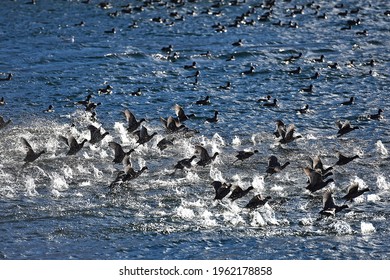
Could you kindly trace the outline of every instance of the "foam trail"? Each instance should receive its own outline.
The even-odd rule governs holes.
[[[375,232],[376,232],[376,230],[372,223],[362,221],[361,224],[360,229],[361,227],[361,233],[364,235],[371,234]]]
[[[388,151],[384,145],[383,144],[381,140],[378,140],[376,143],[376,151],[382,156],[386,156],[388,155]]]

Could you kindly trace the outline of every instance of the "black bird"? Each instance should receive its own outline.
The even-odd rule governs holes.
[[[322,55],[318,58],[316,58],[311,61],[316,62],[320,62],[321,63],[325,61],[324,59],[324,55]]]
[[[271,198],[272,197],[268,196],[264,198],[260,195],[262,194],[258,194],[251,199],[250,200],[246,205],[244,208],[250,208],[248,209],[253,210],[266,204]]]
[[[4,97],[1,97],[0,102],[0,106],[2,106],[6,104]]]
[[[291,142],[302,137],[301,135],[294,136],[295,129],[295,125],[294,124],[290,124],[287,128],[288,129],[283,129],[283,128],[281,125],[279,130],[278,131],[281,137],[283,137],[278,141],[282,144],[286,144]]]
[[[13,76],[13,74],[12,73],[8,73],[7,77],[5,78],[0,78],[0,81],[8,81],[12,80]]]
[[[154,132],[154,133],[150,135],[147,130],[144,126],[141,126],[140,130],[134,132],[133,134],[137,135],[138,137],[137,143],[140,145],[142,145],[146,143],[152,139],[156,134],[157,136],[157,132]]]
[[[349,97],[351,98],[347,101],[342,102],[341,104],[344,105],[352,105],[354,103],[355,99],[355,97]]]
[[[133,169],[130,163],[131,162],[128,162],[123,171],[119,171],[114,181],[110,184],[110,188],[114,188],[116,186],[121,186],[126,182],[134,179],[138,177],[144,172],[149,169],[145,166],[140,169],[141,170],[136,171]]]
[[[318,79],[320,76],[319,72],[315,72],[314,75],[309,78],[310,79],[315,80],[313,79]]]
[[[359,128],[358,126],[352,127],[349,121],[347,120],[343,122],[339,121],[336,122],[336,123],[339,129],[337,133],[337,137],[341,137],[341,136],[346,134],[356,129],[360,129]]]
[[[331,178],[325,181],[323,175],[319,172],[309,167],[305,167],[304,170],[305,174],[307,175],[309,179],[309,184],[305,187],[311,192],[315,192],[323,188],[327,185],[332,182],[334,182],[334,180],[335,179]]]
[[[50,113],[54,112],[54,106],[53,105],[49,105],[47,109],[42,112],[46,113]]]
[[[168,54],[172,53],[173,51],[173,46],[171,45],[167,46],[169,47],[164,47],[160,50],[167,53]]]
[[[203,166],[203,167],[209,164],[213,161],[215,160],[216,156],[220,155],[219,154],[218,152],[215,152],[213,156],[210,156],[206,149],[201,146],[197,145],[195,146],[196,152],[200,153],[200,159],[197,163],[197,165]]]
[[[210,96],[206,96],[205,99],[200,100],[196,101],[196,104],[199,105],[209,105],[210,103]]]
[[[277,120],[276,123],[276,131],[273,133],[277,139],[278,138],[281,137],[284,132],[285,135],[286,127],[282,120]]]
[[[306,104],[305,105],[303,108],[297,109],[297,113],[298,112],[301,114],[306,114],[309,108],[309,106],[310,105]]]
[[[374,114],[368,115],[368,118],[374,120],[379,120],[383,118],[382,114],[383,112],[383,110],[382,109],[378,109],[378,113],[376,114]]]
[[[227,85],[222,85],[217,88],[219,89],[226,90],[230,90],[231,88],[231,82],[228,81],[226,84]]]
[[[165,150],[169,146],[173,146],[174,144],[173,145],[174,138],[170,139],[164,138],[160,140],[157,144],[157,146],[160,150],[161,151]]]
[[[214,112],[214,116],[210,118],[206,118],[206,121],[210,123],[213,123],[218,122],[218,116],[217,118],[218,114],[218,112],[216,109]]]
[[[113,89],[113,87],[109,85],[108,85],[104,88],[102,88],[98,89],[98,93],[101,94],[111,94]]]
[[[26,155],[24,159],[25,163],[33,162],[34,161],[44,153],[46,152],[43,150],[37,153],[36,153],[28,142],[25,138],[21,138],[23,144],[28,150]]]
[[[180,123],[180,121],[176,120],[171,116],[170,116],[166,119],[165,119],[161,117],[160,116],[160,120],[169,133],[172,133],[177,132],[186,128],[185,125]]]
[[[230,192],[231,184],[223,183],[219,181],[214,181],[210,184],[213,185],[215,191],[215,195],[214,200],[221,200]]]
[[[194,155],[190,158],[186,158],[179,161],[178,161],[174,167],[176,169],[178,169],[191,168],[192,164],[192,161],[197,157]]]
[[[301,67],[299,67],[296,69],[288,71],[289,74],[300,74],[302,71]]]
[[[335,214],[346,208],[348,208],[348,205],[342,205],[340,206],[336,205],[332,196],[332,192],[329,190],[328,190],[323,193],[323,208],[319,213],[319,214],[327,216],[335,216]]]
[[[355,182],[347,188],[347,193],[345,196],[341,197],[347,201],[348,201],[352,202],[354,198],[355,198],[361,195],[365,192],[370,191],[370,189],[369,188],[365,188],[359,189],[359,183]]]
[[[357,158],[361,158],[357,155],[351,156],[352,157],[345,156],[339,152],[337,152],[337,155],[338,159],[336,163],[335,162],[334,166],[338,165],[339,166],[344,165],[348,163]]]
[[[10,118],[8,121],[4,121],[4,120],[2,116],[0,116],[0,129],[2,129],[6,127],[7,125],[11,123],[11,122]]]
[[[85,107],[85,111],[90,112],[94,111],[97,107],[97,106],[101,105],[101,102],[96,103],[92,102],[89,102]]]
[[[271,175],[277,173],[281,171],[285,168],[291,163],[289,161],[285,162],[282,166],[281,164],[278,160],[276,156],[273,155],[268,158],[268,165],[266,170],[267,176],[268,174]]]
[[[240,39],[239,40],[231,44],[234,46],[243,46],[243,41],[244,40]]]
[[[323,164],[319,155],[318,155],[311,159],[310,158],[311,164],[311,168],[316,171],[320,173],[324,176],[328,176],[327,175],[333,168],[332,166],[325,168]]]
[[[314,87],[313,84],[311,84],[307,87],[303,88],[300,89],[300,92],[312,93],[314,91]]]
[[[263,106],[268,107],[278,107],[278,99],[274,98],[273,102],[267,102],[263,104]]]
[[[254,189],[253,185],[244,190],[241,187],[237,186],[232,192],[229,198],[233,201],[242,197],[248,194],[249,192],[250,191]]]
[[[254,74],[255,70],[255,67],[254,66],[250,66],[250,69],[245,71],[240,74],[245,75],[249,75]]]
[[[87,141],[87,139],[83,139],[79,144],[73,136],[69,136],[68,138],[61,136],[60,135],[60,139],[61,139],[68,145],[69,149],[66,155],[74,155],[81,150],[81,149]]]
[[[193,114],[186,115],[183,108],[179,105],[177,103],[174,107],[174,109],[179,121],[182,122],[183,122],[193,117],[195,117],[195,115]]]
[[[89,142],[92,144],[95,144],[99,142],[104,139],[104,137],[108,135],[110,133],[106,131],[103,134],[101,131],[101,127],[98,128],[93,125],[88,125],[88,127],[87,127],[90,132],[90,138]]]
[[[121,145],[115,142],[112,141],[108,143],[110,147],[114,149],[114,157],[113,162],[116,163],[122,163],[126,155],[128,156],[129,155],[136,150],[132,149],[131,148],[128,152],[124,152],[124,151]]]
[[[189,70],[194,69],[195,69],[197,68],[195,60],[191,65],[185,65],[184,68],[185,69]]]
[[[238,161],[239,160],[244,161],[244,160],[249,158],[255,154],[256,153],[258,153],[258,150],[254,150],[253,152],[251,151],[238,151],[238,154],[236,156],[237,159],[232,163],[234,163]]]
[[[142,94],[141,88],[139,88],[135,91],[131,92],[131,95],[134,96],[141,96]]]
[[[87,106],[90,102],[91,97],[92,99],[92,94],[90,94],[86,96],[85,100],[75,102],[76,105],[82,105]]]
[[[271,100],[271,95],[267,95],[266,97],[260,98],[256,101],[258,102],[269,102],[270,98]]]
[[[127,131],[130,133],[136,130],[140,126],[142,122],[147,121],[143,118],[138,121],[136,119],[133,113],[126,109],[124,112],[124,114],[128,123],[128,126]]]

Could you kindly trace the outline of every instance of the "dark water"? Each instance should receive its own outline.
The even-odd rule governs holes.
[[[271,10],[261,1],[249,1],[235,5],[227,0],[214,7],[220,1],[182,1],[186,4],[158,1],[112,1],[112,9],[101,9],[97,2],[38,0],[35,5],[19,1],[2,1],[0,12],[0,71],[2,80],[12,73],[12,80],[0,81],[1,95],[7,103],[0,107],[0,116],[13,122],[0,131],[0,257],[6,259],[389,259],[389,142],[388,117],[389,103],[390,17],[385,14],[390,8],[389,1],[313,1],[275,1],[271,16],[264,21],[258,19]],[[311,194],[305,189],[307,177],[303,171],[310,157],[320,154],[325,165],[330,167],[337,161],[336,150],[348,156],[358,154],[360,158],[333,170],[334,183],[328,185],[337,204],[341,204],[347,186],[354,182],[371,189],[333,217],[319,219],[322,207],[322,190]],[[134,170],[147,165],[148,171],[114,192],[108,188],[122,165],[112,163],[114,152],[108,145],[109,140],[122,143],[126,150],[136,147],[137,138],[126,132],[125,108],[146,121],[145,126],[157,135],[149,143],[137,147],[131,157]],[[194,135],[173,134],[175,146],[160,152],[156,143],[168,134],[159,120],[174,114],[174,104],[179,104],[196,118],[186,121],[185,126],[200,132]],[[76,156],[66,156],[67,146],[58,138],[72,134],[78,140],[91,138],[87,126],[92,123],[110,133],[97,145],[87,143]],[[172,173],[177,160],[192,156],[200,143],[211,153],[219,152],[217,159],[207,167],[194,166],[189,170]],[[214,191],[210,183],[215,180],[226,181],[245,188],[251,185],[255,188],[246,196],[233,202],[227,198],[214,202]],[[273,134],[277,118],[294,125],[301,138],[287,144],[280,144]],[[265,172],[270,154],[277,156],[281,162],[290,161],[290,165],[280,173],[267,177]],[[94,123],[81,105],[74,105],[91,93],[93,102],[103,103],[96,109],[97,119]],[[26,152],[20,137],[26,138],[36,151],[45,150],[45,154],[23,168]],[[273,197],[266,205],[253,211],[242,208],[256,194]],[[336,120],[348,120],[359,129],[338,138]],[[255,150],[260,151],[245,162],[233,163],[238,150]],[[268,108],[255,101],[267,95],[277,98],[279,106]],[[161,49],[171,44],[180,57],[172,61]],[[235,19],[250,10],[244,21],[255,25],[241,23],[239,27],[231,27]],[[193,70],[183,69],[195,61],[200,74],[196,84]],[[376,113],[381,107],[384,118],[378,121],[369,119],[367,115]],[[98,90],[109,85],[114,89],[110,95],[98,95]],[[211,104],[203,107],[194,102],[210,95]],[[206,123],[206,118],[213,116],[215,110],[219,110],[218,123]],[[309,103],[309,112],[301,115],[295,111]],[[253,75],[240,75],[252,65],[256,67]],[[342,106],[352,95],[357,99],[352,106]],[[361,23],[346,30],[348,20],[357,20]],[[224,24],[227,32],[217,32],[213,25]],[[315,85],[312,93],[299,92],[311,84]],[[301,57],[287,64],[285,59],[300,53]],[[123,6],[131,3],[131,13],[121,12]],[[218,89],[229,81],[233,84],[230,90]],[[288,74],[298,66],[303,70],[300,74]],[[50,104],[54,105],[55,112],[43,113]],[[243,47],[232,46],[238,39],[243,39]],[[320,73],[319,79],[309,79],[316,71]],[[312,61],[322,55],[326,58],[324,62]],[[142,96],[131,96],[140,87]],[[298,28],[285,26],[290,23],[298,23]],[[338,69],[327,67],[337,61]],[[105,33],[114,27],[116,34]],[[136,21],[138,28],[128,27]],[[328,19],[317,18],[325,13]],[[116,17],[108,14],[120,11]],[[280,19],[284,26],[275,25]],[[156,23],[158,16],[165,20]],[[235,61],[227,61],[234,54]],[[347,16],[338,15],[347,10]],[[368,35],[359,35],[364,29]]]

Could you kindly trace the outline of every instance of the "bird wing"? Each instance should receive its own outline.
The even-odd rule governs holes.
[[[201,146],[197,145],[195,147],[196,151],[200,153],[200,156],[201,160],[206,160],[210,158],[210,157],[206,149]]]
[[[114,149],[115,157],[117,157],[119,155],[123,155],[124,153],[124,152],[121,145],[115,142],[110,142],[108,143],[110,147]]]
[[[284,139],[291,139],[293,138],[293,134],[295,131],[295,126],[294,124],[290,124],[288,127],[284,137]]]
[[[279,164],[277,157],[272,155],[272,156],[269,157],[268,162],[268,167],[276,167],[280,166],[280,162]]]
[[[26,148],[30,151],[32,151],[33,150],[31,146],[25,138],[21,138],[22,142]]]
[[[67,138],[63,136],[59,136],[59,139],[65,143],[66,145],[70,146],[69,143],[68,138]]]
[[[68,144],[70,148],[76,148],[78,146],[78,142],[76,140],[73,136],[69,136],[67,140]]]
[[[329,190],[328,190],[324,192],[323,197],[323,208],[324,210],[332,208],[336,207],[335,206],[334,200],[332,196],[332,192]]]
[[[355,183],[354,183],[347,188],[347,193],[349,194],[356,193],[358,191],[359,185],[356,181]]]
[[[133,113],[131,113],[127,108],[124,112],[124,114],[129,125],[129,127],[130,127],[136,123],[137,122],[135,117]]]

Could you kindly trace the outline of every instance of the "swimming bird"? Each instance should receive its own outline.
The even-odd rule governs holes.
[[[215,195],[214,200],[221,200],[228,194],[229,194],[231,186],[233,185],[225,183],[223,183],[219,181],[214,181],[210,184],[213,185],[215,191]]]
[[[196,63],[197,64],[194,60],[191,65],[185,65],[184,68],[185,69],[189,70],[194,69],[198,68],[197,67]]]
[[[313,62],[317,62],[322,63],[326,60],[324,60],[324,55],[322,55],[318,58],[312,59]]]
[[[168,133],[172,133],[177,132],[186,128],[184,124],[181,124],[179,120],[175,120],[172,116],[170,116],[166,119],[165,119],[161,117],[160,116],[160,120],[164,126],[167,130]]]
[[[238,47],[243,46],[243,41],[244,40],[240,39],[237,41],[232,43],[232,45]]]
[[[147,121],[143,118],[138,121],[136,119],[133,113],[131,113],[127,108],[124,112],[125,117],[128,123],[127,131],[130,133],[134,132],[140,126],[142,122]]]
[[[255,188],[253,186],[249,186],[247,189],[243,190],[240,186],[236,186],[229,197],[232,201],[233,201],[242,197],[246,195],[252,190]]]
[[[332,191],[328,190],[323,193],[323,208],[319,213],[319,214],[327,216],[335,216],[335,214],[346,208],[348,208],[348,205],[342,205],[340,206],[336,205],[332,196]]]
[[[0,81],[8,81],[12,80],[13,76],[13,74],[12,73],[8,73],[7,77],[5,78],[0,78]]]
[[[157,132],[151,133],[153,134],[148,134],[148,133],[147,129],[143,126],[141,126],[140,130],[134,132],[132,133],[138,136],[137,144],[142,145],[146,143],[152,139],[156,134],[157,136]]]
[[[73,136],[69,136],[68,138],[61,136],[60,135],[60,139],[66,143],[68,145],[69,149],[66,155],[74,155],[81,150],[81,149],[87,141],[87,139],[83,139],[79,144],[77,141]]]
[[[228,81],[226,84],[227,85],[222,85],[218,87],[218,89],[225,90],[230,90],[231,88],[231,82]]]
[[[192,164],[192,162],[196,157],[196,155],[194,155],[190,158],[185,158],[181,160],[180,160],[176,163],[174,167],[176,169],[174,170],[179,169],[183,170],[185,168],[191,168]]]
[[[253,210],[266,204],[271,198],[270,196],[266,196],[264,199],[261,194],[259,194],[250,199],[250,201],[246,204],[244,208],[250,208],[248,209]]]
[[[233,163],[237,162],[239,160],[244,161],[244,160],[249,158],[255,154],[256,153],[258,153],[258,150],[253,150],[255,151],[238,151],[238,153],[235,157],[237,158]]]
[[[260,98],[256,101],[258,102],[269,102],[270,98],[271,100],[271,95],[267,95],[266,97]]]
[[[4,97],[1,97],[0,102],[0,106],[2,106],[6,104]]]
[[[9,121],[4,121],[4,119],[1,115],[0,117],[0,129],[2,129],[6,127],[7,125],[11,123],[11,119],[7,120]]]
[[[307,175],[309,179],[309,183],[306,187],[311,193],[315,192],[327,186],[330,183],[335,181],[333,180],[335,179],[331,178],[325,181],[323,175],[319,172],[309,167],[305,167],[304,170],[305,174]]]
[[[339,119],[336,123],[339,129],[337,133],[337,137],[341,137],[341,136],[346,134],[356,129],[360,129],[359,128],[358,126],[352,127],[349,121],[347,120],[343,122],[342,123]]]
[[[21,139],[23,144],[28,150],[26,155],[24,159],[25,163],[33,162],[34,161],[44,153],[46,152],[43,150],[37,153],[33,149],[26,139],[22,137]]]
[[[161,151],[165,150],[165,149],[169,147],[167,146],[172,146],[174,145],[173,140],[174,142],[174,138],[170,139],[164,138],[160,140],[157,144],[157,146],[160,150]]]
[[[268,107],[278,107],[278,99],[274,98],[273,101],[274,102],[269,102],[263,103],[263,106]]]
[[[164,47],[160,50],[164,52],[168,54],[169,54],[173,52],[173,47],[174,46],[170,45],[166,47]]]
[[[135,91],[131,92],[131,95],[134,96],[141,96],[142,94],[141,88],[139,88]]]
[[[90,138],[89,142],[92,144],[95,144],[99,142],[104,139],[104,137],[108,135],[110,133],[106,131],[103,134],[101,131],[101,127],[98,128],[93,125],[88,125],[88,127],[87,127],[90,132]]]
[[[309,105],[307,104],[305,104],[305,106],[301,108],[296,110],[298,112],[301,114],[306,114],[309,108]]]
[[[104,88],[102,88],[98,89],[98,94],[111,94],[113,89],[113,87],[109,85],[108,85]]]
[[[196,101],[196,104],[199,105],[209,105],[210,103],[210,96],[206,96],[204,99]]]
[[[80,105],[82,105],[87,106],[90,102],[91,97],[92,99],[92,94],[88,94],[84,100],[78,101],[73,104]]]
[[[345,196],[341,197],[347,201],[353,202],[353,199],[356,198],[361,195],[365,192],[370,191],[370,190],[368,187],[364,188],[359,188],[359,184],[360,183],[356,182],[352,184],[347,188],[347,193]]]
[[[210,156],[207,150],[203,147],[199,145],[196,145],[195,148],[197,153],[200,153],[200,159],[197,163],[197,165],[205,167],[203,166],[205,166],[209,164],[213,161],[215,160],[216,156],[220,155],[219,154],[218,152],[215,152],[213,156]]]
[[[352,105],[354,103],[355,99],[355,97],[351,96],[353,97],[349,97],[351,98],[347,101],[342,102],[341,105]]]
[[[214,112],[214,116],[209,118],[206,118],[206,121],[210,123],[213,123],[218,122],[218,117],[217,117],[219,112],[216,110]]]
[[[276,156],[273,155],[268,158],[268,165],[266,170],[267,176],[268,174],[271,175],[277,173],[281,171],[289,165],[291,163],[288,161],[286,162],[282,165],[278,160]]]
[[[96,103],[92,102],[89,102],[85,107],[85,111],[87,112],[91,112],[95,110],[97,107],[101,105],[101,102]]]
[[[176,104],[175,103],[174,109],[179,121],[182,122],[183,122],[193,117],[195,117],[195,115],[193,114],[186,115],[183,108],[180,105]]]
[[[255,67],[252,65],[251,65],[249,70],[244,71],[240,74],[245,75],[249,75],[254,74],[255,70]]]
[[[361,158],[357,155],[351,156],[352,157],[345,156],[339,152],[338,153],[338,150],[336,154],[338,158],[337,162],[333,165],[335,166],[337,165],[339,166],[347,164],[353,160],[357,158]]]
[[[374,120],[379,120],[383,118],[383,114],[382,116],[383,111],[382,109],[378,109],[378,113],[376,114],[374,114],[368,115],[368,118]]]
[[[302,88],[301,87],[300,92],[312,93],[314,90],[314,86],[315,85],[311,84],[307,87]]]
[[[111,141],[108,143],[110,147],[114,149],[114,157],[113,162],[116,163],[122,163],[125,157],[125,156],[129,156],[131,153],[135,151],[134,149],[130,149],[128,152],[124,152],[124,151],[121,145],[115,142]]]
[[[54,112],[54,106],[53,105],[49,105],[47,109],[42,112],[46,113],[50,113]]]
[[[301,67],[296,68],[298,69],[290,70],[287,72],[290,74],[300,74],[302,71]]]
[[[319,72],[315,72],[314,75],[309,78],[309,79],[314,80],[314,79],[318,79],[320,76]]]

